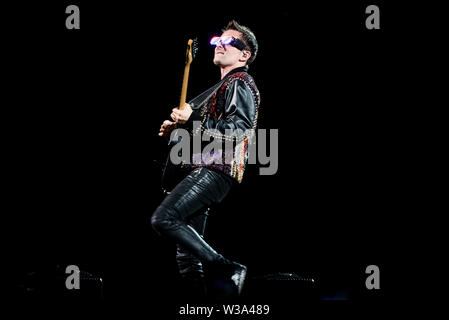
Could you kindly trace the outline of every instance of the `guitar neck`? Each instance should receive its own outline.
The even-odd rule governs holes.
[[[182,85],[181,96],[179,105],[178,109],[183,110],[186,102],[187,89],[188,85],[188,81],[190,68],[190,63],[186,64],[184,71],[183,81]]]

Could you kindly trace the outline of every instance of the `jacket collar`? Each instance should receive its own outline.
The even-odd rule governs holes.
[[[223,79],[223,80],[228,77],[232,74],[239,72],[248,72],[248,66],[244,66],[242,67],[238,67],[233,69],[227,73]]]

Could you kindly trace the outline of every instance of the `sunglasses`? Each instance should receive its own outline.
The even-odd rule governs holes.
[[[249,50],[245,43],[241,40],[237,38],[230,36],[226,36],[222,37],[214,36],[210,41],[211,46],[212,45],[217,46],[220,41],[222,45],[230,45],[242,51],[243,50]]]

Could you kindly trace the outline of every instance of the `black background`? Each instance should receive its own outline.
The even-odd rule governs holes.
[[[250,167],[245,180],[210,217],[206,237],[214,247],[226,256],[245,264],[255,275],[270,272],[292,272],[313,274],[323,281],[323,295],[330,297],[343,293],[350,301],[379,302],[388,292],[391,267],[388,254],[400,247],[394,240],[403,212],[400,205],[408,200],[403,188],[409,181],[407,159],[402,155],[408,142],[402,126],[404,119],[401,84],[408,78],[407,37],[418,32],[395,20],[405,15],[404,8],[377,1],[381,11],[381,30],[366,30],[365,25],[367,2],[351,1],[282,2],[249,4],[235,3],[166,3],[62,1],[56,4],[32,3],[4,7],[4,29],[5,75],[3,112],[5,151],[5,215],[8,219],[8,266],[14,281],[19,282],[26,272],[52,270],[72,264],[104,278],[106,301],[142,301],[156,308],[169,294],[170,285],[176,274],[173,245],[158,237],[147,223],[162,197],[160,190],[160,170],[153,161],[162,161],[166,156],[165,141],[157,136],[159,128],[179,99],[187,39],[198,36],[200,51],[192,64],[188,97],[192,98],[219,80],[219,71],[212,63],[213,51],[207,42],[232,18],[251,28],[258,38],[260,51],[250,70],[261,92],[260,128],[279,129],[279,170],[274,176],[259,176],[257,166]],[[365,267],[371,264],[379,265],[382,275],[381,290],[376,292],[365,290]],[[68,4],[78,4],[81,12],[81,30],[67,30],[65,9]]]

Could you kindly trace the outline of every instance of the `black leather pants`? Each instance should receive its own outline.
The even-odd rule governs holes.
[[[185,275],[190,274],[191,277],[201,277],[203,273],[202,266],[203,263],[212,263],[216,262],[223,257],[214,250],[203,238],[206,221],[210,206],[221,202],[231,189],[233,183],[233,179],[223,173],[203,168],[196,168],[174,188],[170,194],[168,194],[161,204],[156,210],[152,216],[151,221],[154,230],[160,234],[174,241],[177,245],[177,254],[176,258],[181,275]]]

